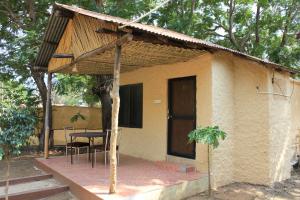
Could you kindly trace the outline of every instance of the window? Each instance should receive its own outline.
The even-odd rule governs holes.
[[[142,128],[143,105],[143,86],[140,82],[140,84],[125,85],[120,87],[120,101],[119,122],[119,126],[123,127],[138,128]]]

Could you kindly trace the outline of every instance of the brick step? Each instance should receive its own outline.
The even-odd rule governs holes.
[[[13,185],[17,184],[30,182],[43,180],[52,178],[52,175],[50,174],[46,174],[44,175],[30,176],[26,177],[11,179],[9,179],[9,185]],[[1,180],[0,183],[0,187],[4,186],[6,185],[6,181]]]
[[[9,194],[9,200],[35,200],[47,197],[64,192],[68,191],[70,187],[62,185],[64,186],[57,186],[49,187],[42,189],[38,189],[32,190],[16,193]],[[5,196],[1,195],[3,196],[0,196],[0,200],[5,200]]]
[[[196,170],[197,169],[193,166],[185,164],[181,164],[177,163],[162,161],[156,161],[156,163],[155,163],[158,168],[165,170],[179,172],[186,173],[195,172]]]

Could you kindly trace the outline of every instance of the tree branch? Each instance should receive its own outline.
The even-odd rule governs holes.
[[[37,21],[36,20],[36,14],[34,2],[36,1],[33,0],[26,0],[27,10],[28,14],[29,12],[29,17],[32,21],[33,22]]]
[[[0,6],[2,6],[4,10],[1,12],[6,12],[10,20],[20,28],[24,30],[28,28],[29,26],[23,24],[20,20],[20,16],[16,15],[10,6],[10,3],[5,1],[0,1]]]
[[[287,41],[287,39],[289,28],[290,25],[299,12],[296,1],[292,1],[294,2],[289,6],[291,7],[288,7],[286,19],[284,28],[281,42],[280,47],[284,47],[286,45]]]
[[[260,12],[261,7],[258,1],[257,4],[256,14],[255,23],[255,43],[258,44],[259,44],[260,40],[259,32],[259,28],[260,14],[261,10]]]
[[[235,0],[230,0],[229,5],[228,15],[228,19],[229,29],[228,27],[229,38],[232,44],[240,51],[240,46],[238,44],[234,34],[233,33],[233,22],[235,6]]]

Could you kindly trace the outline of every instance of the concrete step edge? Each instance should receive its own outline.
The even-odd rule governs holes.
[[[31,182],[38,181],[52,178],[53,176],[50,174],[46,174],[44,175],[30,176],[26,177],[10,179],[9,181],[9,185],[15,185],[17,184]],[[4,186],[6,185],[6,181],[5,180],[1,180],[0,183],[0,187]]]
[[[55,186],[43,189],[39,189],[26,191],[17,193],[9,194],[9,200],[36,200],[54,195],[59,193],[68,191],[69,189],[69,187],[65,185],[61,186]],[[0,196],[0,200],[5,200],[5,196]]]

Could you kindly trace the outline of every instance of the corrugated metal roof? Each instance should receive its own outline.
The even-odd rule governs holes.
[[[218,45],[182,34],[177,32],[155,26],[138,23],[132,23],[126,27],[128,27],[153,34],[176,40],[194,44],[199,45],[199,49],[205,47],[209,49],[216,50],[220,50],[232,53],[239,56],[264,64],[268,65],[275,68],[284,70],[293,73],[300,73],[299,70],[287,67],[246,54],[241,52]],[[56,17],[52,14],[50,18],[44,41],[40,51],[36,62],[36,66],[47,66],[50,59],[55,50],[54,50],[48,45],[43,45],[48,41],[58,43],[64,31],[67,24],[68,18]],[[87,16],[102,20],[107,22],[111,22],[115,23],[119,25],[124,25],[129,23],[129,20],[118,17],[103,14],[83,9],[78,7],[55,3],[54,10],[59,9],[64,9]],[[46,53],[44,48],[47,48]]]
[[[49,19],[49,20],[44,37],[43,42],[37,56],[37,58],[35,62],[35,66],[43,67],[47,67],[50,60],[56,49],[65,29],[67,25],[69,19],[64,17],[56,17],[52,14]]]

